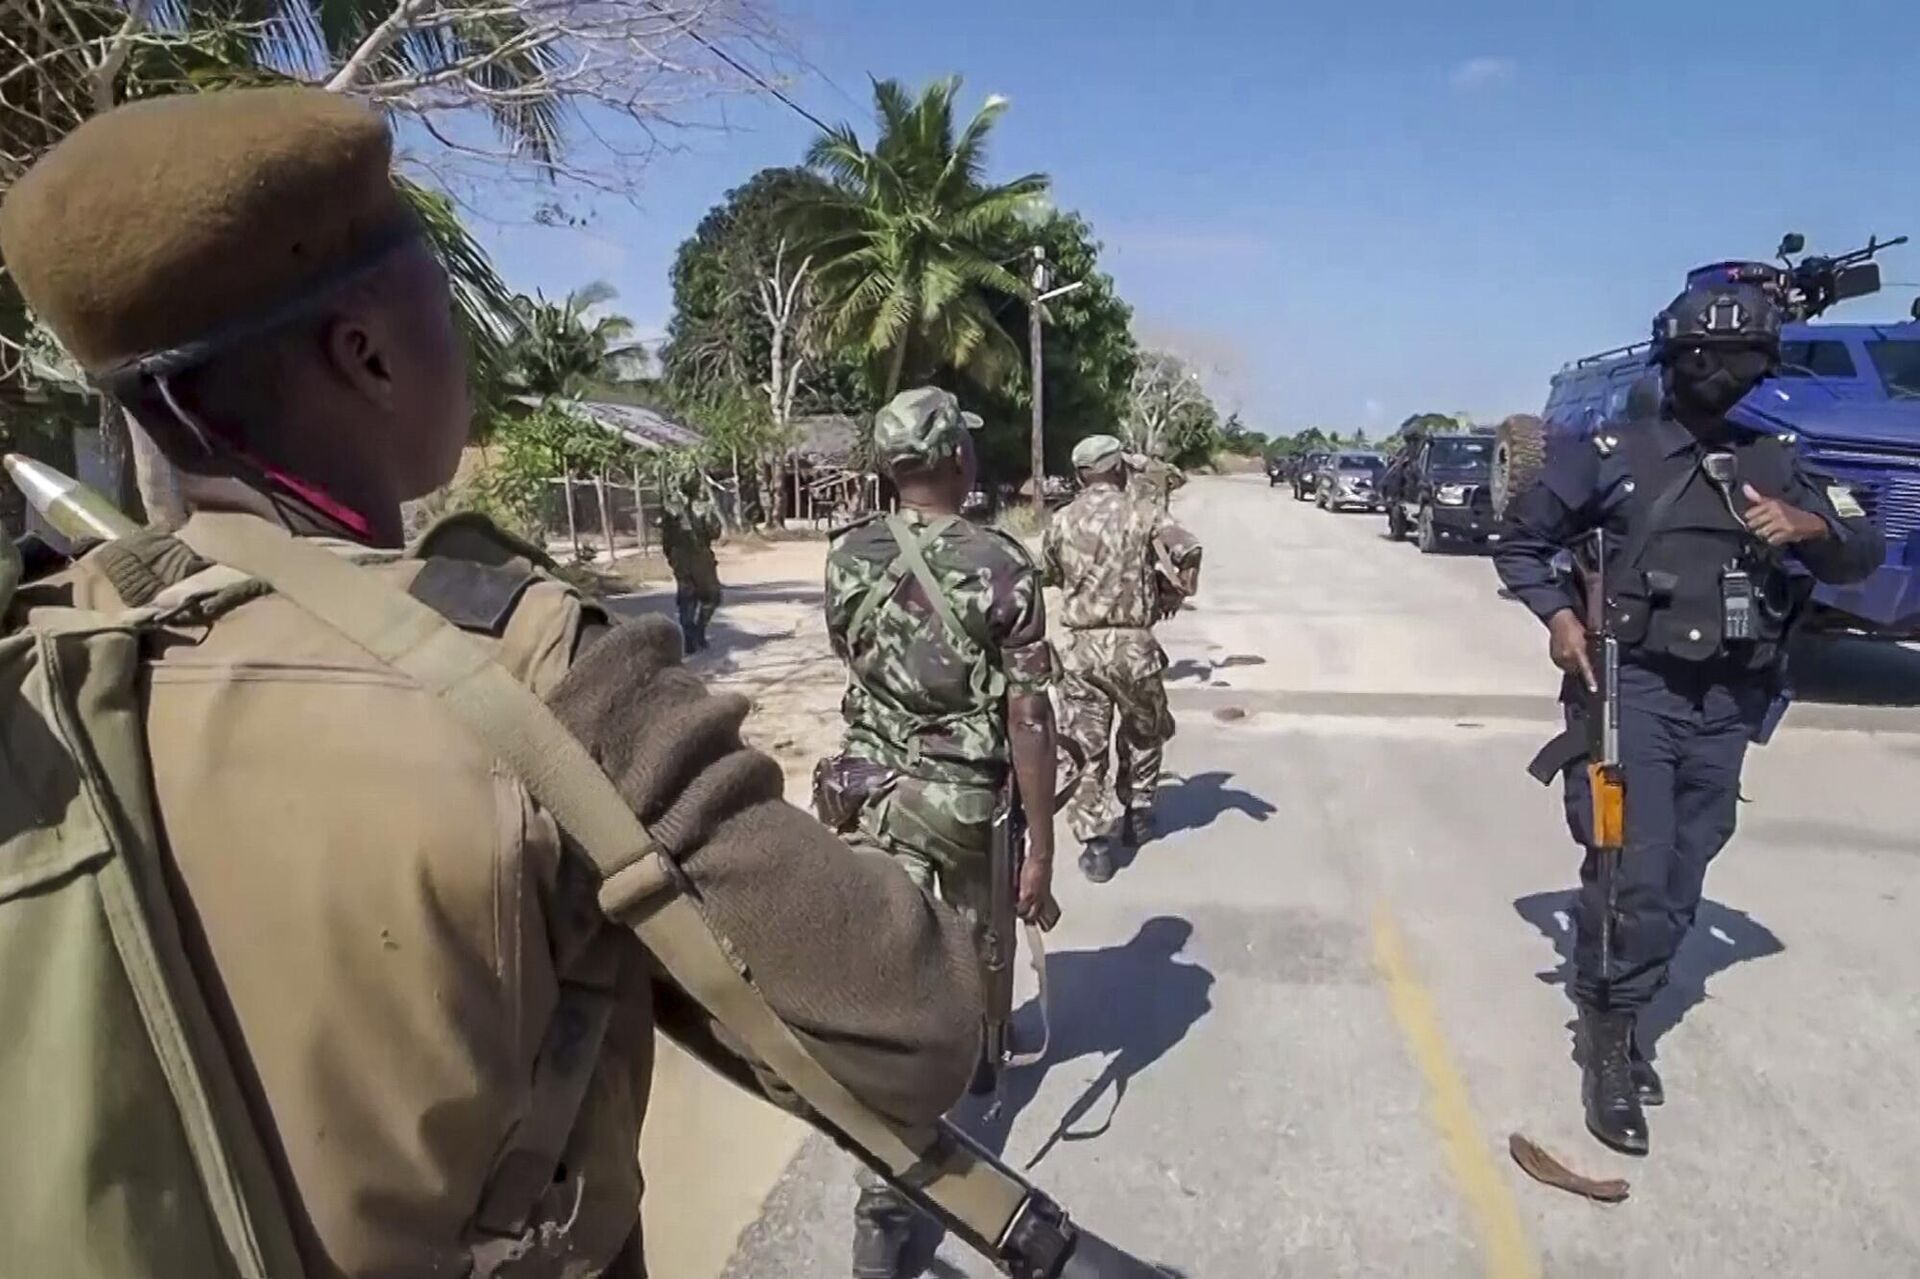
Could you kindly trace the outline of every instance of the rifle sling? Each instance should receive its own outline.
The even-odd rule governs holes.
[[[1657,496],[1649,508],[1646,517],[1640,522],[1626,548],[1623,564],[1628,570],[1637,568],[1655,535],[1700,468],[1696,463],[1683,468]],[[1598,570],[1604,573],[1606,566],[1600,565]]]

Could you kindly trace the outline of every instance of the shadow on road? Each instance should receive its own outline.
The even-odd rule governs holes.
[[[1227,812],[1236,812],[1263,824],[1279,810],[1274,804],[1250,792],[1227,785],[1234,775],[1222,770],[1191,775],[1174,784],[1164,786],[1156,800],[1154,809],[1162,836],[1205,828]]]
[[[1704,898],[1695,921],[1670,968],[1669,984],[1639,1016],[1639,1042],[1649,1059],[1657,1057],[1657,1042],[1695,1007],[1709,997],[1708,984],[1713,977],[1739,963],[1784,953],[1785,945],[1771,930],[1744,912]],[[1556,968],[1536,975],[1541,981],[1569,991],[1573,968],[1573,916],[1576,892],[1569,890],[1535,894],[1515,900],[1515,911],[1553,943],[1560,962]]]
[[[1191,680],[1210,682],[1222,671],[1238,668],[1265,665],[1266,659],[1257,655],[1245,654],[1234,654],[1218,660],[1210,659],[1183,658],[1169,665],[1164,675],[1166,682],[1179,682]]]
[[[1807,702],[1843,705],[1909,707],[1920,706],[1920,651],[1894,643],[1844,636],[1806,636],[1794,644],[1791,657],[1797,699]]]
[[[1112,1129],[1132,1081],[1172,1050],[1211,1009],[1212,973],[1199,963],[1180,958],[1194,932],[1189,920],[1163,915],[1145,921],[1127,943],[1092,950],[1055,952],[1048,957],[1051,1033],[1046,1059],[1031,1067],[1005,1073],[999,1114],[987,1123],[982,1099],[967,1099],[953,1119],[996,1155],[1005,1156],[1013,1126],[1034,1102],[1048,1073],[1083,1058],[1106,1057],[1101,1073],[1069,1103],[1023,1167],[1031,1171],[1059,1144],[1097,1139]],[[921,1229],[907,1273],[942,1278],[960,1273],[934,1255],[942,1236],[937,1229]],[[1041,1032],[1038,1005],[1031,1001],[1014,1016],[1015,1043],[1035,1044]]]

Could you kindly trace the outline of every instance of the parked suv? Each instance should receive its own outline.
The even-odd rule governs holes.
[[[1388,532],[1393,541],[1405,540],[1412,533],[1422,553],[1435,553],[1446,541],[1465,541],[1478,546],[1498,537],[1489,488],[1495,441],[1487,435],[1443,434],[1428,437],[1386,485]]]

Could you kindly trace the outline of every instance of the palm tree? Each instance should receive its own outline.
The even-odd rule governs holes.
[[[554,303],[541,295],[515,298],[516,329],[504,352],[505,384],[516,393],[543,399],[577,397],[595,385],[617,379],[622,362],[642,350],[638,344],[626,342],[635,329],[629,318],[613,313],[589,314],[613,299],[616,292],[604,283],[594,283]]]
[[[248,85],[318,81],[346,93],[374,83],[376,104],[397,109],[411,84],[428,94],[447,69],[460,67],[495,91],[484,98],[485,115],[514,154],[548,166],[560,157],[566,106],[555,93],[538,92],[560,52],[554,46],[525,40],[524,24],[510,9],[474,3],[473,17],[409,28],[391,23],[397,0],[65,0],[49,12],[46,0],[0,6],[0,39],[24,58],[19,67],[0,76],[0,192],[38,155],[88,116],[134,98]],[[505,339],[512,329],[512,296],[445,196],[414,183],[402,183],[453,280],[456,313],[474,358],[476,383],[496,386]],[[28,343],[24,316],[10,282],[0,273],[0,401],[25,377],[17,354]],[[150,516],[179,518],[178,494],[157,455],[140,456],[140,496]],[[117,408],[103,402],[99,419],[109,456],[126,456],[125,425]]]
[[[821,135],[810,148],[807,165],[830,180],[826,190],[799,200],[790,217],[813,258],[831,340],[861,349],[873,360],[887,359],[886,395],[893,396],[910,367],[917,376],[944,367],[965,368],[985,383],[998,383],[1018,365],[1018,349],[994,316],[994,295],[1025,297],[1028,288],[1002,264],[1050,183],[1037,172],[992,187],[984,182],[987,137],[1009,103],[992,95],[956,137],[953,104],[961,82],[957,76],[934,82],[914,99],[893,79],[874,82],[879,136],[869,151],[848,124]]]

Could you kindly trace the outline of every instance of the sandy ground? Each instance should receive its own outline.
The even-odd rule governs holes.
[[[641,1154],[647,1182],[645,1229],[649,1270],[665,1279],[709,1279],[722,1271],[743,1230],[757,1218],[769,1190],[800,1149],[807,1130],[794,1119],[722,1081],[663,1040]],[[777,758],[786,771],[790,801],[805,806],[814,762],[838,745],[841,669],[828,650],[820,604],[825,540],[763,542],[753,539],[721,546],[717,553],[726,596],[710,630],[711,648],[690,661],[715,690],[742,694],[753,703],[746,730],[750,742]],[[673,612],[672,589],[658,556],[621,562],[621,576],[641,582],[640,591],[614,600],[622,612]]]

